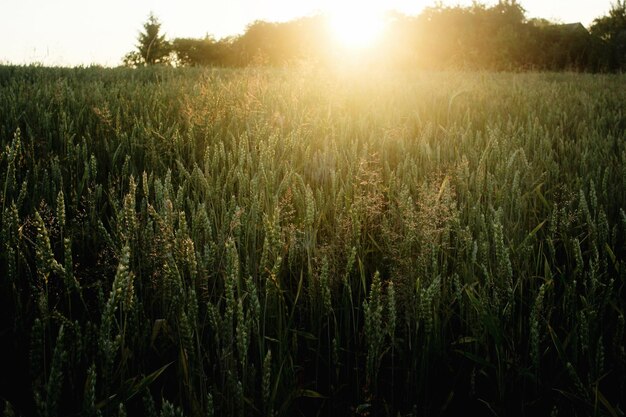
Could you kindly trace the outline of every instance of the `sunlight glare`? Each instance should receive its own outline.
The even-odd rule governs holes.
[[[368,7],[368,2],[359,3],[345,2],[353,4],[343,4],[344,7],[338,7],[331,12],[330,21],[330,25],[332,32],[338,43],[347,48],[352,49],[362,49],[371,46],[380,38],[385,26],[384,11],[373,7]]]

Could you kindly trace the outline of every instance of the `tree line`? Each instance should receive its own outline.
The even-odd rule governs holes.
[[[418,16],[408,16],[397,13],[389,14],[387,29],[382,37],[366,56],[372,64],[397,68],[528,70],[620,71],[626,69],[626,0],[616,0],[607,15],[596,18],[588,29],[579,23],[560,24],[544,19],[527,19],[525,9],[515,0],[499,0],[497,4],[490,6],[476,2],[470,6],[446,6],[440,3],[424,9]],[[304,17],[281,23],[258,21],[251,23],[242,35],[219,39],[209,36],[202,38],[176,38],[169,41],[161,32],[161,23],[152,13],[143,26],[136,49],[124,57],[123,64],[134,67],[157,64],[184,66],[236,66],[263,65],[282,66],[296,63],[319,64],[332,63],[340,52],[328,29],[327,17],[322,15]]]

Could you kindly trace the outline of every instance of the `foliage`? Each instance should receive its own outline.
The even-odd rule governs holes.
[[[173,416],[340,415],[619,415],[625,408],[626,146],[624,75],[475,73],[353,70],[347,73],[294,68],[203,69],[153,66],[139,69],[0,67],[0,397],[5,415]]]
[[[607,16],[597,18],[589,30],[579,23],[558,24],[542,19],[526,19],[524,8],[516,0],[502,0],[491,6],[476,2],[469,6],[446,6],[439,4],[425,8],[417,17],[409,17],[396,13],[387,16],[388,25],[382,40],[368,51],[369,63],[376,67],[438,69],[534,70],[613,71],[626,68],[626,7],[622,0],[616,2]],[[338,47],[329,30],[327,16],[317,15],[279,23],[257,21],[250,24],[243,35],[217,40],[207,36],[202,39],[184,38],[174,39],[170,46],[178,65],[191,66],[256,66],[260,65],[281,66],[303,63],[310,66],[323,67],[333,66],[345,61],[345,51]],[[146,56],[151,39],[158,39],[160,59],[166,60],[168,51],[166,38],[157,35],[160,25],[152,15],[140,39],[139,51],[132,52],[124,58],[124,65],[134,67],[140,66],[147,62],[159,62]]]
[[[613,69],[622,69],[626,68],[626,2],[623,0],[617,0],[612,5],[608,15],[595,19],[591,27],[591,32],[600,39],[605,42],[609,53],[608,65]]]
[[[170,42],[166,40],[165,35],[160,33],[161,28],[161,24],[157,18],[151,13],[143,26],[144,31],[139,34],[138,41],[137,50],[127,53],[123,60],[125,66],[137,67],[144,65],[165,64],[169,63],[171,48]]]
[[[172,50],[176,56],[176,61],[178,65],[187,66],[206,66],[225,65],[229,62],[231,45],[228,39],[218,41],[208,36],[202,39],[186,38],[177,38],[172,41]],[[236,64],[233,61],[230,65]]]

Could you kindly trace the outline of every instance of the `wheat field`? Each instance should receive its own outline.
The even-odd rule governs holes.
[[[390,72],[353,68],[335,72],[302,67],[282,69],[58,68],[0,66],[0,402],[4,415],[73,416],[411,416],[456,415],[473,411],[483,415],[564,415],[623,416],[626,408],[624,313],[626,306],[626,76],[561,73]]]

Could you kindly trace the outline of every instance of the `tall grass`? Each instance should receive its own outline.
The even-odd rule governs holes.
[[[625,386],[626,158],[625,78],[620,75],[452,73],[324,73],[309,69],[54,69],[31,67],[0,67],[1,208],[0,295],[1,372],[0,395],[8,412],[19,415],[192,415],[438,415],[472,411],[499,414],[623,415]]]

